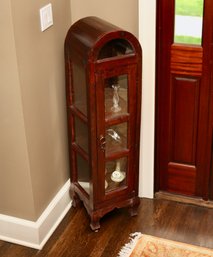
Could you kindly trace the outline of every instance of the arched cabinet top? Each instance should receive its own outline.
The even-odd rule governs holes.
[[[105,60],[109,58],[118,58],[121,56],[137,56],[141,56],[141,48],[139,43],[136,37],[132,34],[120,28],[97,17],[86,17],[78,21],[71,26],[67,34],[65,42],[65,54],[68,53],[72,60],[76,58],[81,59],[86,61],[84,62],[95,62],[101,60]]]

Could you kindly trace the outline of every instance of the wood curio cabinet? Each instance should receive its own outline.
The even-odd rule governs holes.
[[[110,211],[116,208],[128,207],[131,215],[137,214],[137,208],[139,204],[138,189],[139,154],[141,103],[141,84],[142,56],[140,44],[132,34],[96,17],[86,17],[73,24],[67,34],[65,42],[65,58],[68,125],[70,158],[71,180],[71,196],[75,207],[81,200],[91,218],[90,225],[93,231],[100,228],[100,218]]]

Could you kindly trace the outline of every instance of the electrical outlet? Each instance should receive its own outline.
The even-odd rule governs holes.
[[[52,9],[52,5],[50,2],[49,4],[45,6],[40,9],[40,17],[41,31],[43,31],[47,29],[48,28],[53,25],[53,20]]]

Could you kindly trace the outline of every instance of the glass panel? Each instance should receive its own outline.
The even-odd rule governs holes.
[[[77,63],[73,63],[72,67],[73,79],[73,91],[74,89],[73,96],[73,102],[76,108],[80,110],[86,117],[87,115],[87,93],[86,82],[85,67],[81,64]]]
[[[77,155],[77,170],[78,178],[78,182],[85,191],[89,194],[89,187],[90,175],[90,171],[89,167],[88,162],[84,159],[78,154]]]
[[[126,75],[121,75],[119,76],[113,77],[105,79],[105,115],[106,119],[114,116],[123,114],[127,114],[128,110],[128,76]]]
[[[87,125],[78,118],[76,117],[74,117],[75,129],[75,141],[87,154],[88,152],[88,129]]]
[[[98,59],[102,59],[111,57],[123,55],[127,55],[133,53],[134,53],[134,51],[132,47],[129,42],[123,39],[115,39],[110,41],[105,45],[103,47],[100,51],[99,56],[98,54]]]
[[[127,128],[127,122],[126,122],[124,123],[123,123],[109,127],[106,130],[106,137],[105,135],[106,141],[106,155],[107,155],[114,152],[121,151],[125,149],[127,149],[127,137],[128,133]]]
[[[204,0],[176,0],[175,3],[175,29],[174,42],[177,43],[192,44],[201,45],[202,41],[202,36],[203,14],[203,10]]]
[[[127,173],[126,175],[127,169],[127,158],[125,157],[123,158],[117,159],[115,160],[106,162],[105,173],[105,192],[109,192],[110,191],[115,190],[126,185],[127,177]]]

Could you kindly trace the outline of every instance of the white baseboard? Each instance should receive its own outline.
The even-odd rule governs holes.
[[[22,219],[0,214],[0,240],[8,241],[9,242],[18,244],[37,249],[42,249],[42,248],[64,217],[69,210],[71,206],[71,200],[69,194],[70,184],[70,180],[68,180],[47,207],[38,220],[34,222]]]

